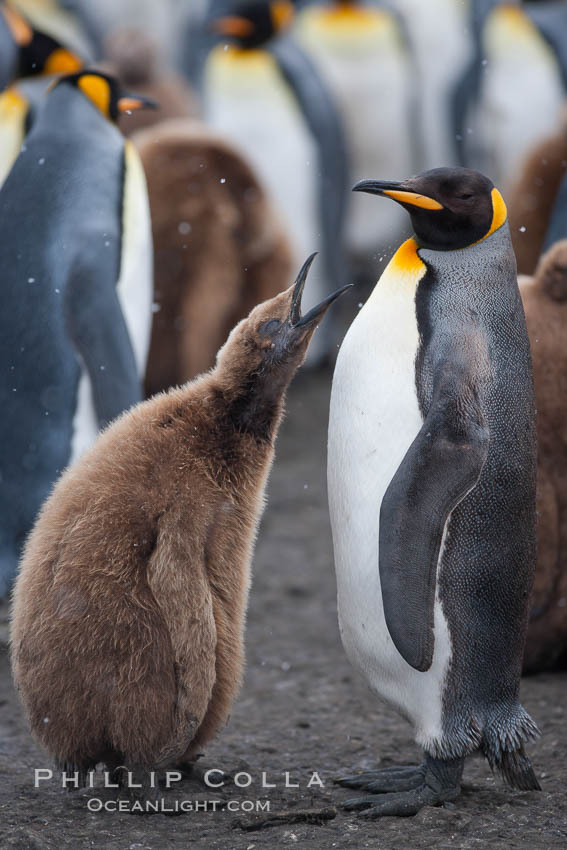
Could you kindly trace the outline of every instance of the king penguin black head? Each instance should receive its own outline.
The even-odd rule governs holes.
[[[121,113],[134,111],[143,108],[157,108],[156,102],[149,98],[136,94],[130,94],[123,92],[116,78],[104,73],[93,70],[86,70],[81,72],[64,76],[56,83],[56,87],[63,86],[71,86],[81,91],[100,111],[109,121],[116,122]]]
[[[219,35],[234,42],[237,46],[243,49],[258,49],[292,22],[295,12],[294,6],[291,0],[256,0],[256,2],[237,3],[230,6],[230,13],[217,16],[211,22],[211,29]]]
[[[420,246],[436,250],[452,250],[464,248],[484,239],[506,222],[507,212],[502,197],[491,181],[479,172],[463,168],[437,168],[400,182],[364,180],[355,185],[353,190],[389,197],[403,206],[410,215],[416,238]]]
[[[25,77],[38,75],[65,74],[77,71],[83,67],[83,60],[73,51],[65,47],[49,34],[34,28],[27,19],[14,8],[5,3],[0,3],[0,10],[13,40],[19,51],[18,76]]]

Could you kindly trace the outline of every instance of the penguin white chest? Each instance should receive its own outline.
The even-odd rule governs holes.
[[[339,618],[342,640],[350,660],[366,678],[374,691],[397,707],[416,726],[419,743],[441,737],[441,708],[442,686],[450,651],[447,626],[437,599],[435,606],[435,652],[432,667],[425,673],[420,673],[407,664],[394,646],[385,622],[379,572],[379,525],[382,500],[390,482],[422,425],[415,383],[415,360],[419,343],[415,306],[416,286],[426,270],[416,253],[414,240],[408,240],[391,261],[369,300],[349,330],[339,354],[333,380],[329,429],[328,486],[338,591]]]
[[[480,150],[474,152],[475,166],[489,174],[498,183],[505,183],[513,179],[530,149],[549,133],[553,133],[560,116],[564,101],[563,85],[556,59],[543,37],[521,9],[503,4],[494,10],[488,21],[484,38],[484,46],[490,72],[483,80],[483,90],[477,113],[476,143]]]
[[[151,223],[146,181],[141,162],[133,144],[128,141],[125,146],[125,175],[122,213],[122,240],[119,278],[116,284],[117,293],[132,346],[140,379],[144,377],[151,335],[153,290],[153,249]],[[73,422],[73,435],[71,447],[70,463],[74,463],[94,442],[99,434],[98,419],[92,392],[92,384],[86,368],[83,363],[78,389],[77,405]]]
[[[422,142],[422,156],[421,169],[452,163],[454,159],[453,131],[450,125],[450,99],[453,88],[472,56],[472,44],[467,17],[468,3],[451,0],[395,0],[394,5],[404,17],[415,56],[415,84],[418,94],[416,107],[419,115]]]
[[[298,20],[299,38],[314,57],[329,83],[341,112],[346,133],[353,181],[364,179],[368,174],[385,173],[399,174],[412,173],[415,169],[412,127],[411,65],[394,16],[384,10],[361,4],[329,6],[314,4],[301,13]],[[360,196],[349,205],[346,228],[346,246],[356,256],[374,254],[392,241],[397,242],[408,223],[402,208],[389,209],[368,196]]]
[[[255,169],[280,216],[291,241],[295,265],[300,266],[308,255],[321,246],[318,206],[318,157],[315,143],[308,129],[298,104],[284,80],[272,56],[264,51],[239,51],[216,48],[211,54],[206,67],[204,102],[208,121],[211,126],[229,137]],[[304,306],[308,308],[322,299],[328,290],[319,270],[314,269],[309,293]]]
[[[3,92],[0,96],[0,184],[1,187],[20,152],[25,133],[25,125],[28,107],[25,99],[19,93],[16,88],[12,87]]]
[[[144,171],[138,154],[132,143],[128,141],[125,145],[125,177],[122,216],[122,252],[120,274],[117,286],[117,290],[130,336],[139,373],[142,379],[145,373],[151,335],[153,292],[153,249],[152,230],[147,187]]]

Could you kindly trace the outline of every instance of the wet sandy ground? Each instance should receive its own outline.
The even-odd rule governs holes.
[[[0,849],[37,850],[41,848],[108,848],[114,850],[160,850],[191,847],[209,850],[260,850],[264,848],[382,848],[386,850],[496,848],[567,848],[567,675],[544,675],[523,680],[522,700],[541,728],[543,737],[530,753],[544,792],[511,792],[492,776],[486,762],[476,759],[467,765],[462,796],[451,806],[425,810],[412,818],[368,822],[340,810],[341,801],[354,793],[334,786],[331,780],[342,771],[417,762],[419,758],[406,722],[374,698],[350,668],[340,645],[336,617],[335,587],[325,488],[325,446],[330,375],[300,374],[292,388],[269,489],[269,502],[257,545],[247,633],[248,667],[245,684],[228,727],[202,759],[204,766],[252,776],[250,788],[236,788],[231,780],[217,793],[204,793],[201,787],[184,781],[173,795],[177,800],[218,800],[217,810],[139,817],[122,813],[88,811],[88,798],[111,799],[109,790],[63,792],[55,781],[33,788],[34,768],[50,768],[50,761],[32,742],[11,686],[6,652],[0,654]],[[283,813],[288,817],[304,809],[336,809],[336,816],[320,825],[287,822],[258,831],[244,831],[241,824],[266,819],[268,813],[251,814],[240,811],[244,801],[270,803],[271,814]],[[307,784],[316,770],[325,787]],[[275,788],[261,788],[263,770]],[[285,770],[290,780],[300,787],[285,788]]]

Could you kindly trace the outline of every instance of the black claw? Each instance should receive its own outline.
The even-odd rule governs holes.
[[[336,778],[334,783],[343,787],[358,788],[363,786],[365,781],[363,777],[367,776],[367,774],[361,774]]]
[[[389,816],[406,817],[414,816],[419,811],[426,806],[438,805],[439,804],[432,792],[428,792],[427,788],[421,788],[411,792],[387,794],[376,803],[362,812],[361,816],[367,819],[375,819],[379,817]]]
[[[360,811],[375,805],[376,803],[376,797],[360,797],[358,798],[353,798],[346,800],[343,804],[343,808],[348,811]]]
[[[364,797],[351,799],[345,802],[344,808],[349,811],[360,811],[363,817],[371,819],[387,816],[407,817],[412,816],[426,806],[437,806],[444,802],[449,797],[455,797],[458,792],[451,792],[447,789],[442,793],[438,793],[423,784],[410,791],[383,794],[377,797]]]
[[[389,777],[383,777],[374,781],[370,782],[366,785],[366,790],[372,793],[385,793],[405,791],[410,791],[418,788],[423,785],[424,779],[424,770],[416,769],[409,774],[393,775]]]

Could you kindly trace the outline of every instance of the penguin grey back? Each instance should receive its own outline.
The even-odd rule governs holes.
[[[454,740],[467,735],[472,742],[479,731],[463,727],[460,718],[478,716],[485,738],[478,742],[493,763],[504,742],[495,735],[499,717],[484,717],[490,705],[506,706],[515,713],[524,711],[517,703],[527,612],[527,600],[532,586],[536,556],[535,501],[536,457],[535,410],[529,341],[516,276],[516,267],[507,223],[486,239],[464,251],[419,251],[429,270],[417,290],[416,305],[421,341],[416,366],[416,381],[421,409],[425,417],[430,406],[435,373],[440,369],[450,337],[458,347],[465,326],[473,327],[479,350],[479,369],[474,390],[489,436],[487,456],[476,486],[452,512],[440,565],[439,595],[452,632],[452,662],[444,695],[446,730]]]

